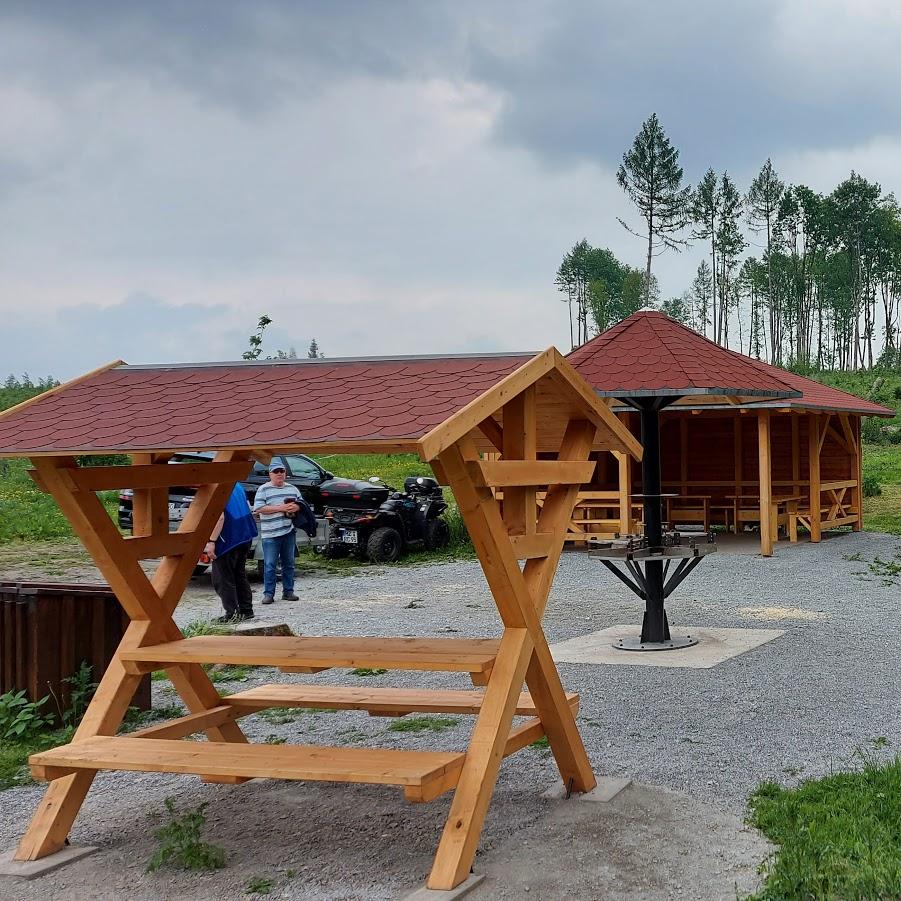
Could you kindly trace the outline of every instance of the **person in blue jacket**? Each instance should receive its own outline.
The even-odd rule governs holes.
[[[212,561],[211,574],[213,587],[223,604],[225,615],[218,618],[218,622],[237,622],[255,619],[252,602],[252,591],[246,573],[246,559],[253,539],[257,534],[257,526],[242,486],[236,484],[205,548],[206,552]]]

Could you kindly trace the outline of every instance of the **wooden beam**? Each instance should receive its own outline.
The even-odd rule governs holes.
[[[468,464],[470,475],[478,485],[487,487],[532,486],[544,486],[561,484],[580,485],[591,483],[596,463],[592,461],[518,460],[500,460],[498,461],[473,461]]]
[[[73,469],[68,473],[81,491],[98,491],[131,488],[162,488],[222,483],[234,484],[247,476],[253,466],[249,461],[222,463],[193,463],[90,467]]]
[[[618,467],[618,491],[619,513],[619,531],[621,535],[633,534],[632,500],[631,496],[632,492],[631,459],[626,453],[616,452]]]
[[[244,714],[239,708],[226,704],[197,713],[179,717],[169,721],[152,725],[145,728],[128,733],[128,738],[179,739],[200,732],[205,731],[214,726],[219,726]]]
[[[488,416],[478,424],[478,428],[499,451],[503,452],[503,431],[499,423],[492,416]]]
[[[427,885],[432,889],[447,890],[456,886],[468,876],[504,753],[516,705],[516,699],[523,682],[532,646],[528,630],[520,628],[507,628],[503,635],[494,670],[487,686],[481,710],[475,724],[449,813]]]
[[[204,635],[130,649],[120,655],[126,669],[137,674],[175,665],[206,663],[285,667],[383,667],[391,669],[456,672],[479,672],[491,669],[498,646],[496,639],[418,638],[372,638],[340,637]]]
[[[854,444],[856,451],[856,467],[857,485],[856,492],[857,520],[853,527],[853,531],[861,531],[864,525],[863,516],[863,508],[864,504],[863,487],[862,458],[863,455],[861,437],[862,416],[855,416],[854,433]]]
[[[531,534],[515,535],[510,536],[510,542],[513,548],[514,556],[519,560],[548,557],[556,537],[552,532],[540,532]]]
[[[179,556],[185,554],[191,545],[193,536],[185,533],[174,532],[160,535],[135,536],[131,537],[125,536],[123,540],[124,547],[138,560],[153,559],[166,556]]]
[[[808,450],[809,484],[810,532],[810,540],[815,543],[821,541],[821,502],[820,451],[822,444],[820,433],[820,416],[814,413],[808,413]]]
[[[501,466],[500,472],[514,472],[509,468],[536,462],[537,448],[536,400],[534,386],[530,386],[503,406],[503,459],[510,462],[486,461],[469,463],[470,473],[477,484],[505,488],[503,496],[503,516],[509,535],[526,534],[535,532],[536,499],[534,490],[527,490],[521,481],[507,481],[502,484],[491,484],[485,481],[482,466],[489,466],[489,473]]]
[[[799,428],[799,417],[794,415],[791,418],[791,443],[792,477],[793,481],[792,488],[793,494],[797,495],[800,491],[800,451]]]
[[[776,537],[773,533],[772,478],[770,422],[770,414],[768,410],[760,410],[757,415],[758,423],[758,445],[759,467],[760,501],[760,532],[761,554],[765,556],[771,556],[773,552],[773,542]]]

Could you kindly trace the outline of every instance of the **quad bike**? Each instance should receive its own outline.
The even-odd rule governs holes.
[[[374,477],[367,481],[336,479],[322,483],[321,489],[329,531],[328,542],[324,549],[324,555],[334,558],[351,554],[378,563],[393,562],[411,547],[424,547],[431,550],[446,547],[450,539],[448,523],[442,516],[447,507],[442,490],[435,479],[424,477],[409,477],[405,479],[403,492],[399,492]]]

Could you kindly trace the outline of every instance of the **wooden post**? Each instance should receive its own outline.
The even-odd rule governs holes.
[[[808,446],[809,468],[809,498],[810,520],[810,540],[815,543],[821,541],[821,522],[820,433],[820,417],[811,411],[808,415]]]
[[[800,452],[799,429],[799,417],[794,413],[790,414],[791,420],[792,464],[792,481],[793,479],[792,492],[793,495],[798,495],[800,491]]]
[[[619,475],[618,482],[620,515],[619,519],[620,523],[619,531],[621,535],[633,534],[633,527],[631,497],[632,492],[631,459],[628,454],[618,452],[614,454],[617,458]]]
[[[759,458],[760,520],[761,554],[765,556],[771,556],[773,552],[773,543],[774,539],[773,530],[771,453],[770,416],[769,410],[759,410],[758,415],[758,454]]]
[[[734,457],[735,479],[735,494],[739,496],[742,492],[743,480],[743,422],[740,415],[734,415],[733,423]],[[735,528],[738,533],[738,525],[736,521]]]
[[[620,515],[619,530],[621,535],[633,534],[634,522],[632,516],[631,496],[633,489],[631,459],[627,453],[614,452],[618,462],[618,482]],[[617,416],[628,429],[629,426],[629,413],[622,413]]]
[[[688,417],[683,415],[679,417],[680,431],[680,476],[681,494],[685,496],[688,492],[688,421]]]
[[[861,434],[862,416],[855,416],[852,429],[855,449],[856,449],[856,461],[855,474],[857,481],[857,486],[854,491],[854,495],[856,502],[857,516],[857,520],[852,526],[852,531],[861,531],[863,528],[863,505],[864,501],[863,486],[862,463],[862,447]]]
[[[534,386],[530,386],[503,406],[503,460],[536,460],[536,402]],[[509,534],[530,534],[535,532],[536,492],[535,487],[506,486],[504,490],[503,515]]]

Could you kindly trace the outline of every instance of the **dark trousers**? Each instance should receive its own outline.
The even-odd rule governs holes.
[[[213,587],[222,602],[226,615],[231,616],[238,614],[253,615],[252,590],[246,574],[246,558],[251,545],[247,543],[238,546],[217,557],[212,563],[211,574]]]

